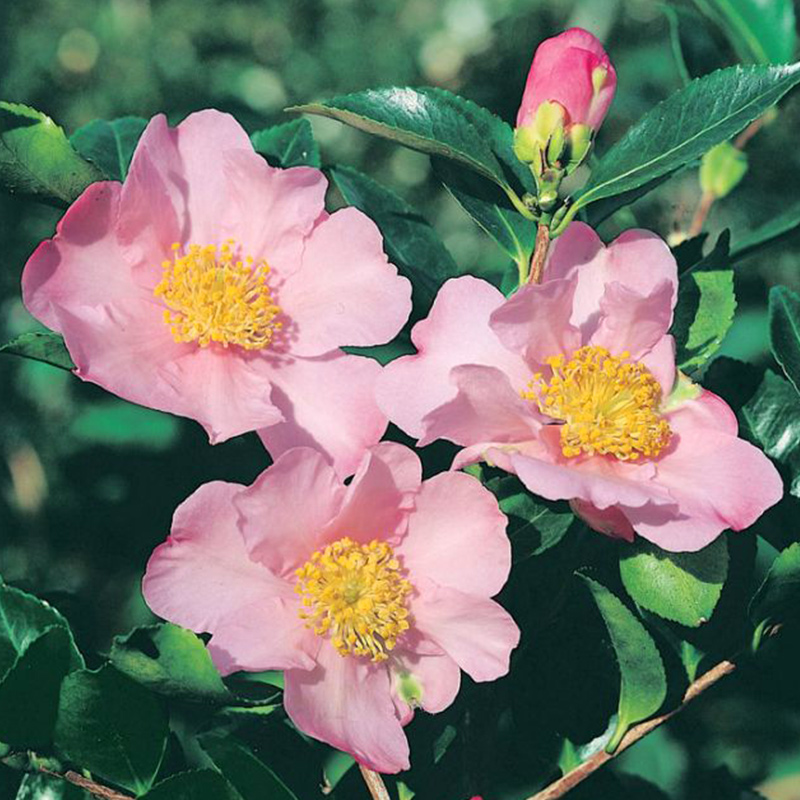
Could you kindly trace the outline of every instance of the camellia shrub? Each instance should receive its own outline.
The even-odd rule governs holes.
[[[195,420],[213,445],[255,431],[263,448],[262,472],[249,485],[219,480],[201,484],[177,507],[163,542],[140,565],[143,599],[161,622],[118,635],[109,653],[82,653],[66,619],[52,604],[0,582],[0,758],[21,774],[17,798],[146,798],[152,800],[304,800],[310,796],[398,798],[545,800],[583,791],[582,782],[761,650],[796,614],[800,597],[800,547],[792,534],[800,411],[800,296],[777,285],[768,298],[773,367],[746,367],[717,353],[736,315],[735,263],[800,223],[800,217],[775,220],[741,240],[726,231],[713,242],[704,231],[707,212],[746,176],[746,144],[800,80],[800,63],[732,66],[689,81],[600,153],[594,137],[625,87],[601,42],[585,29],[572,28],[537,44],[514,126],[484,108],[441,88],[376,88],[290,108],[295,117],[277,126],[249,132],[231,115],[207,108],[171,125],[164,116],[95,121],[68,136],[51,118],[21,103],[0,102],[0,181],[11,194],[64,207],[56,231],[36,248],[22,269],[21,300],[41,327],[0,345],[0,353],[46,362],[131,403]],[[318,114],[429,155],[442,184],[508,258],[504,275],[463,274],[425,218],[372,176],[323,160],[306,116]],[[673,176],[699,164],[702,196],[691,230],[683,237],[632,227],[606,243],[596,227]],[[780,544],[759,574],[754,557],[757,538]],[[591,796],[655,797],[625,783]],[[474,770],[454,766],[455,750],[462,764],[472,759],[499,764]],[[565,698],[541,711],[546,693]]]

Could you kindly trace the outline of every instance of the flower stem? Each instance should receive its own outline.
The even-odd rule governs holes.
[[[391,800],[390,796],[380,775],[361,764],[358,765],[365,783],[373,800]]]
[[[538,226],[534,252],[531,262],[531,267],[529,279],[529,283],[540,284],[542,281],[545,263],[550,243],[550,231],[548,223],[541,222]]]

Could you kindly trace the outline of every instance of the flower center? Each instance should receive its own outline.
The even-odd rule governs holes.
[[[299,615],[318,636],[330,636],[331,643],[341,655],[369,656],[375,662],[386,660],[401,634],[409,628],[406,598],[411,591],[411,584],[403,578],[399,562],[388,544],[375,540],[362,546],[345,537],[313,553],[310,559],[296,573],[298,580],[294,590],[303,597]]]
[[[161,298],[168,307],[164,312],[164,322],[170,326],[175,342],[196,342],[204,348],[214,341],[227,348],[231,343],[248,350],[266,348],[283,324],[274,320],[281,310],[274,302],[269,288],[266,283],[269,267],[264,259],[256,263],[252,257],[236,261],[233,241],[229,240],[219,248],[213,245],[202,246],[194,244],[182,255],[180,244],[173,244],[173,260],[162,261],[163,277],[154,290],[155,296]]]
[[[574,457],[582,454],[610,454],[621,460],[636,460],[643,456],[656,456],[668,445],[671,435],[669,424],[658,412],[661,399],[661,389],[657,380],[643,364],[627,362],[629,355],[626,351],[619,357],[612,356],[604,347],[586,346],[575,351],[567,362],[563,354],[546,359],[553,373],[549,381],[544,381],[540,372],[532,377],[529,391],[521,392],[524,398],[536,401],[543,414],[564,422],[561,428],[561,444],[564,457]]]

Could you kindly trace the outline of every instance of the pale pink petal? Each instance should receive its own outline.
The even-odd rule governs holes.
[[[411,283],[400,275],[384,254],[382,237],[375,223],[356,208],[345,208],[334,213],[315,228],[306,242],[301,268],[285,283],[280,292],[280,304],[292,322],[292,353],[303,356],[319,355],[341,346],[369,346],[388,342],[399,332],[411,312]]]
[[[674,411],[670,412],[669,419],[671,425],[679,429],[695,429],[699,430],[709,428],[734,436],[738,435],[738,421],[734,412],[724,399],[708,390],[698,386],[699,395],[691,400],[680,404]]]
[[[659,343],[666,334],[672,322],[672,303],[674,288],[670,282],[665,280],[646,296],[618,282],[609,283],[600,302],[602,316],[597,329],[592,336],[590,344],[607,348],[615,356],[628,351],[632,360],[638,360]]]
[[[386,429],[387,420],[374,401],[375,384],[381,372],[381,366],[373,359],[336,352],[314,359],[295,358],[285,361],[269,375],[272,388],[271,400],[283,415],[284,421],[257,431],[273,458],[293,447],[306,446],[318,449],[331,459],[339,477],[344,478],[356,470],[366,449],[378,442]]]
[[[418,705],[428,713],[437,713],[449,707],[455,699],[460,687],[461,671],[457,663],[447,654],[423,655],[408,653],[394,653],[391,660],[391,672],[393,687],[393,695],[406,724],[413,715],[414,706],[407,705],[402,696],[402,686],[404,682],[410,683],[418,697]]]
[[[497,679],[508,672],[511,652],[519,642],[520,632],[510,615],[497,603],[490,599],[463,592],[428,581],[420,581],[416,587],[420,594],[412,600],[411,607],[415,626],[432,639],[475,681],[488,681]]]
[[[411,583],[415,584],[419,575],[439,584],[473,594],[491,597],[500,591],[508,578],[511,562],[511,548],[506,532],[507,519],[500,510],[496,499],[477,479],[464,473],[446,471],[424,482],[416,499],[416,508],[409,518],[407,532],[395,550],[410,575]]]
[[[529,284],[523,287],[491,315],[490,326],[506,347],[522,356],[533,369],[544,363],[548,357],[564,354],[570,354],[581,345],[580,332],[570,324],[577,282],[575,277],[568,279],[549,279],[540,285]]]
[[[649,352],[643,355],[640,361],[653,375],[662,387],[662,400],[667,400],[674,386],[677,376],[675,361],[675,342],[673,337],[668,334],[663,337]]]
[[[270,467],[263,471],[251,486],[244,488],[233,501],[239,513],[241,535],[251,558],[265,565],[277,575],[291,579],[294,571],[309,559],[322,540],[322,531],[340,510],[345,494],[345,489],[327,459],[315,449],[298,447],[281,454]]]
[[[538,414],[529,401],[523,400],[511,385],[507,376],[498,369],[492,367],[467,365],[453,368],[450,378],[459,391],[455,398],[429,413],[423,420],[424,432],[418,443],[421,447],[441,437],[462,445],[470,445],[483,441],[513,442],[532,438],[540,425],[534,414]]]
[[[214,632],[219,628],[222,619],[254,603],[268,604],[275,597],[293,597],[292,587],[269,571],[266,567],[251,560],[237,525],[238,515],[232,501],[242,486],[218,481],[203,485],[176,509],[170,537],[154,551],[149,560],[142,584],[143,596],[153,612],[168,620],[198,632]]]
[[[395,773],[409,768],[409,747],[393,703],[389,671],[385,664],[376,664],[351,656],[342,656],[328,643],[323,643],[318,655],[318,666],[312,671],[289,670],[285,673],[284,706],[289,717],[301,731],[351,755],[360,763],[373,770],[384,773]]]
[[[98,182],[90,185],[70,207],[60,221],[54,238],[43,241],[27,262],[22,277],[23,300],[30,313],[51,329],[60,330],[57,312],[57,308],[101,305],[112,301],[123,300],[131,293],[137,294],[128,266],[113,232],[119,208],[120,185],[112,182]]]
[[[572,277],[574,271],[585,272],[601,255],[605,249],[605,245],[592,227],[585,223],[578,221],[571,223],[562,234],[551,243],[544,272],[544,280],[565,279]],[[598,292],[598,300],[602,294]]]
[[[423,432],[422,419],[426,414],[454,397],[457,389],[450,381],[450,369],[461,364],[481,364],[495,367],[509,375],[513,383],[523,385],[529,378],[529,371],[522,359],[507,350],[488,327],[489,315],[506,300],[500,291],[485,281],[468,276],[447,281],[439,291],[428,317],[416,325],[412,332],[412,340],[418,351],[417,355],[401,357],[386,366],[377,383],[376,401],[390,419],[410,435],[419,438]]]
[[[223,676],[240,670],[253,671],[295,669],[310,670],[316,666],[316,657],[322,643],[320,638],[307,628],[305,621],[299,617],[300,605],[298,598],[284,598],[272,597],[237,609],[222,617],[208,645],[209,652],[215,665]]]
[[[579,516],[594,530],[612,537],[622,539],[629,542],[634,541],[634,530],[625,514],[619,507],[613,506],[604,509],[600,509],[580,499],[570,500],[570,505],[574,513]]]
[[[346,536],[357,542],[367,543],[377,538],[388,541],[405,526],[406,519],[422,480],[422,465],[414,451],[402,445],[391,442],[382,442],[372,448],[366,455],[347,490],[339,512],[326,528],[322,537],[324,541],[333,541]]]

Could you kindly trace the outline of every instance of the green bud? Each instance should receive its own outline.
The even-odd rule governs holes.
[[[556,206],[558,202],[558,193],[556,189],[544,189],[539,196],[539,203],[541,210],[547,213],[552,211]]]
[[[556,161],[564,151],[566,110],[557,102],[546,101],[539,105],[532,121],[516,129],[514,136],[514,148],[515,154],[519,160],[525,163],[536,163],[535,169],[539,171],[544,168],[550,160],[550,144],[556,156],[551,160]]]
[[[588,155],[592,144],[593,130],[584,124],[573,124],[569,130],[568,153],[568,158],[566,166],[566,173],[570,174],[582,164]]]
[[[560,126],[555,129],[548,143],[546,153],[548,164],[555,164],[559,162],[565,150],[566,142],[566,137],[564,127]]]
[[[718,199],[725,197],[737,186],[747,173],[748,167],[748,162],[746,154],[728,142],[722,142],[710,150],[702,157],[700,171],[700,184],[703,192],[711,194]]]
[[[605,85],[608,75],[608,70],[602,66],[598,66],[593,69],[591,77],[594,93],[598,95]]]
[[[401,699],[408,705],[413,708],[418,708],[421,704],[423,693],[423,689],[422,685],[416,677],[407,671],[403,671],[396,675],[398,693]]]
[[[535,161],[537,153],[539,149],[531,126],[523,126],[514,130],[514,144],[513,146],[516,157],[523,163],[531,163]]]

